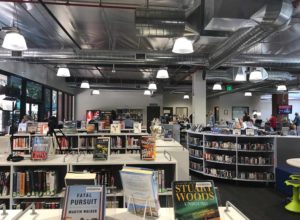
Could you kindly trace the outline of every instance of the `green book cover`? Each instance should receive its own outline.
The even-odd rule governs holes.
[[[175,220],[220,220],[220,217],[218,209],[217,196],[215,192],[214,185],[213,181],[174,181],[172,186],[173,194],[173,200],[175,216]]]
[[[108,137],[100,137],[96,139],[96,143],[93,154],[93,159],[96,160],[107,160],[108,158],[109,152],[109,148],[110,138]]]

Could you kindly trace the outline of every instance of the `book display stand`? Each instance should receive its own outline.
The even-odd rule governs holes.
[[[150,216],[153,217],[153,216],[150,204],[151,204],[152,201],[153,203],[156,202],[150,199],[147,199],[143,201],[145,201],[143,216],[143,220],[145,220],[146,216],[147,209],[151,210],[150,211]],[[128,196],[129,195],[125,196],[127,195],[124,196],[129,198],[128,199],[127,206],[129,207],[131,204],[133,207],[134,214],[138,215],[137,214],[136,207],[134,195]],[[144,199],[140,199],[138,200],[142,200]]]

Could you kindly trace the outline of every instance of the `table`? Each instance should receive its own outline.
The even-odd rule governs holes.
[[[24,214],[20,219],[21,220],[59,220],[61,219],[62,209],[38,209],[36,210],[37,214],[35,215],[31,214],[31,210]],[[106,210],[106,220],[142,220],[143,218],[139,216],[137,216],[128,212],[126,208],[109,208],[107,209]],[[229,211],[227,213],[231,216],[229,217],[225,212],[225,207],[219,207],[220,214],[221,216],[221,220],[242,220],[246,219],[244,218],[235,210],[231,207],[229,207]],[[155,220],[174,220],[174,215],[173,208],[161,208],[160,211],[160,216],[159,218],[155,218]],[[152,219],[154,218],[149,218]]]
[[[287,159],[286,162],[288,165],[300,168],[300,158],[290,158],[292,159]]]

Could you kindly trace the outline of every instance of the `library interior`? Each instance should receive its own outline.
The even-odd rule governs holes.
[[[81,220],[128,219],[187,220],[300,220],[300,52],[297,47],[300,43],[300,0],[66,0],[0,0],[0,219],[15,220]]]

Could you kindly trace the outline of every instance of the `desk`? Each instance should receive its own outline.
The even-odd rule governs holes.
[[[60,220],[61,218],[62,210],[60,209],[38,209],[36,210],[37,214],[35,215],[31,215],[31,210],[29,211],[20,218],[20,220]],[[137,216],[128,212],[126,208],[119,208],[115,209],[111,208],[112,209],[108,208],[107,210],[106,208],[106,220],[142,220],[143,218],[139,216]],[[220,214],[221,216],[221,220],[244,220],[244,218],[236,211],[231,207],[229,207],[229,210],[226,215],[224,211],[226,207],[219,207]],[[155,218],[155,220],[174,220],[174,215],[173,208],[161,208],[159,214],[160,212],[160,216],[159,218]],[[149,218],[152,219],[154,218]]]
[[[287,159],[286,162],[288,165],[300,168],[300,158],[290,158],[292,159]]]

